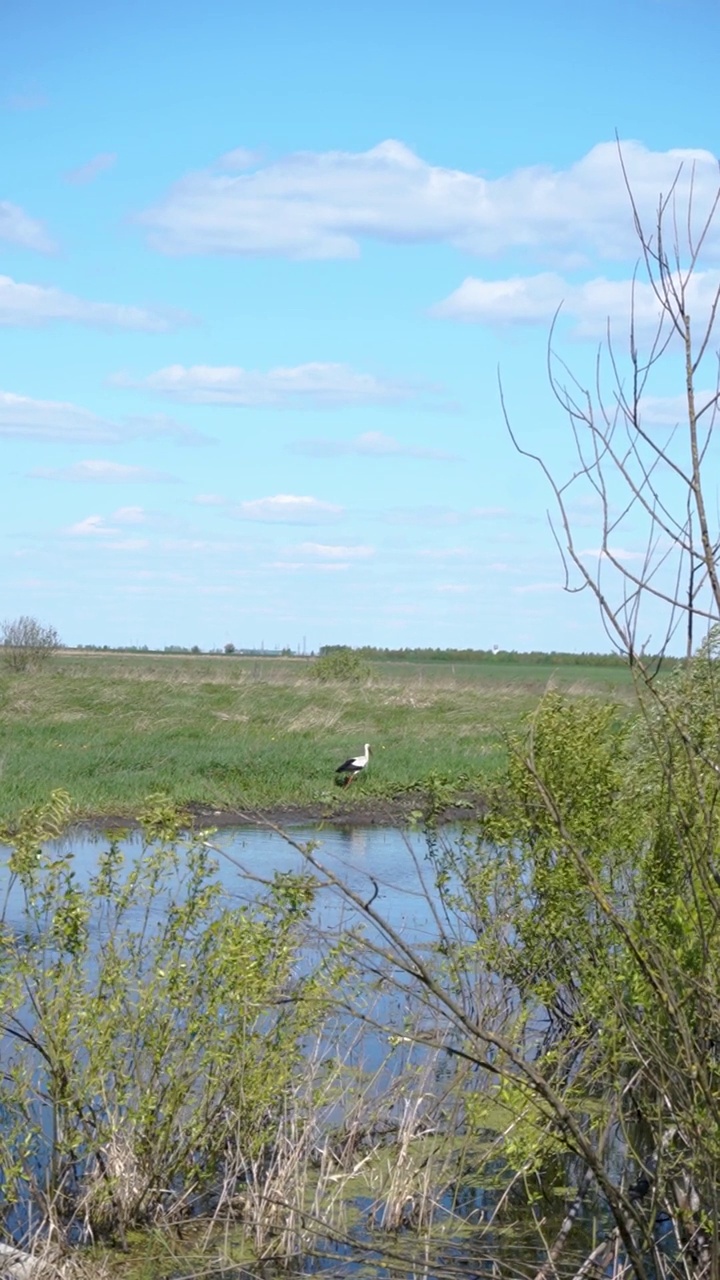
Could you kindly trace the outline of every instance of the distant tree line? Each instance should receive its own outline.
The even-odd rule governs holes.
[[[627,658],[621,654],[577,653],[483,649],[400,648],[396,649],[363,646],[353,649],[349,646],[337,645],[322,645],[318,651],[320,657],[344,651],[354,652],[360,659],[371,660],[415,662],[482,662],[525,665],[623,667],[627,665]]]
[[[155,648],[147,645],[113,645],[85,644],[74,646],[79,650],[85,652],[95,652],[184,655],[220,655],[244,657],[270,657],[297,656],[290,648],[279,649],[245,648],[238,647],[231,643],[227,643],[221,648],[202,649],[198,646],[167,645]]]
[[[543,651],[527,651],[488,649],[421,647],[391,648],[335,644],[321,645],[316,653],[298,654],[289,647],[278,649],[240,647],[228,642],[221,648],[203,650],[198,646],[167,645],[162,648],[152,648],[146,645],[130,645],[118,646],[87,644],[76,646],[81,650],[91,652],[105,652],[184,655],[221,654],[230,657],[299,657],[323,659],[351,654],[360,662],[377,661],[459,663],[477,663],[550,666],[587,666],[611,668],[620,668],[627,665],[627,657],[618,653]],[[648,655],[645,655],[648,662],[656,661]]]

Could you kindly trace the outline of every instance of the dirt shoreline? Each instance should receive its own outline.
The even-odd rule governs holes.
[[[314,828],[320,831],[324,828],[395,827],[409,825],[422,809],[422,801],[416,796],[404,796],[386,800],[366,799],[346,807],[312,806],[277,806],[270,809],[218,809],[202,805],[188,805],[185,809],[188,819],[188,830],[195,831],[211,828],[249,827]],[[137,818],[129,815],[85,815],[72,822],[72,829],[90,831],[99,834],[110,831],[137,829],[140,824]],[[448,807],[435,817],[442,825],[473,821],[483,813],[485,806],[480,797],[472,797],[465,802]]]

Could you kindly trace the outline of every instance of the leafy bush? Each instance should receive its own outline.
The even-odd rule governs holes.
[[[494,981],[507,983],[507,1008],[525,1008],[524,1018],[542,1028],[525,1081],[511,1100],[504,1083],[504,1102],[517,1108],[528,1098],[553,1121],[516,1128],[514,1159],[536,1170],[549,1168],[559,1139],[603,1189],[636,1276],[646,1275],[633,1234],[643,1213],[649,1239],[655,1214],[666,1213],[683,1248],[709,1251],[717,1237],[716,1189],[720,1175],[720,974],[716,939],[720,914],[720,771],[717,764],[718,630],[695,657],[677,669],[663,686],[662,701],[652,701],[629,722],[595,699],[572,700],[550,693],[530,720],[526,737],[513,740],[507,772],[490,799],[476,850],[452,869],[471,897],[478,933],[476,956],[483,955]],[[616,1171],[625,1163],[627,1182],[641,1170],[643,1176],[625,1203]],[[519,1017],[520,1033],[511,1048],[525,1052],[526,1023]],[[699,1265],[684,1274],[704,1278],[712,1273]]]
[[[347,646],[339,646],[325,649],[313,664],[312,670],[315,677],[323,682],[335,681],[342,682],[357,682],[368,678],[370,671],[369,664],[363,660],[359,654]]]
[[[12,922],[2,919],[0,1086],[0,1162],[5,1210],[28,1197],[59,1230],[83,1220],[94,1234],[120,1233],[159,1214],[183,1214],[206,1194],[219,1194],[239,1150],[245,1160],[263,1155],[301,1064],[304,1038],[321,1019],[326,1000],[307,965],[298,977],[298,959],[314,894],[310,878],[281,874],[252,905],[230,906],[205,841],[178,838],[178,817],[161,797],[154,797],[145,817],[143,855],[127,866],[116,842],[100,853],[95,873],[84,887],[77,877],[72,854],[46,850],[71,817],[68,797],[57,791],[46,805],[25,814],[17,831],[0,833],[11,846],[8,867],[13,893]]]

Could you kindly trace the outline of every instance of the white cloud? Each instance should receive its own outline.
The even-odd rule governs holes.
[[[190,319],[185,313],[155,310],[130,305],[88,301],[55,288],[17,282],[7,276],[0,276],[0,325],[41,325],[54,321],[64,321],[99,328],[115,328],[153,332],[165,332]]]
[[[530,276],[491,280],[469,277],[449,296],[431,309],[437,317],[467,322],[498,325],[535,324],[548,325],[562,303],[561,317],[573,320],[573,333],[580,338],[606,336],[608,320],[614,332],[628,332],[632,314],[636,330],[645,332],[656,327],[661,316],[661,309],[653,289],[648,281],[615,280],[599,277],[580,283],[574,283],[558,274],[549,272]],[[687,305],[693,314],[709,316],[720,281],[720,272],[696,271],[687,286]]]
[[[178,422],[174,418],[162,413],[156,414],[136,414],[124,416],[120,421],[124,437],[173,437],[179,444],[190,445],[207,445],[215,442],[214,438]]]
[[[310,457],[329,458],[347,455],[370,457],[392,457],[426,459],[436,461],[457,461],[457,455],[441,450],[412,445],[406,445],[394,438],[380,432],[366,432],[350,440],[318,438],[298,441],[289,446],[293,451]]]
[[[240,550],[248,549],[241,543],[230,541],[211,540],[195,538],[165,538],[160,545],[162,550],[174,553],[179,552],[183,553],[192,552],[207,552],[213,555],[221,555],[227,553],[235,553]]]
[[[309,524],[325,523],[339,518],[343,513],[343,507],[306,496],[298,496],[281,494],[271,497],[243,502],[232,508],[232,513],[236,518],[244,520],[270,523]]]
[[[132,416],[116,422],[105,419],[81,407],[68,402],[46,401],[0,391],[0,438],[13,437],[39,441],[61,441],[121,443],[131,438],[169,436],[186,443],[197,442],[205,438],[164,415]]]
[[[102,515],[92,514],[65,529],[65,533],[74,537],[104,538],[117,535],[122,533],[122,526],[141,524],[145,522],[145,514],[142,508],[133,506],[118,508],[107,520]]]
[[[115,153],[105,152],[96,155],[85,163],[73,169],[69,170],[63,175],[66,182],[75,185],[84,185],[91,182],[102,173],[114,167],[118,157]]]
[[[0,201],[0,240],[20,247],[47,253],[54,251],[55,245],[42,223],[30,217],[18,206],[6,201]]]
[[[117,438],[118,428],[89,411],[70,403],[40,400],[7,392],[0,392],[0,436],[10,436],[41,440],[109,440]]]
[[[102,516],[97,514],[93,514],[75,523],[67,528],[66,532],[73,536],[103,536],[108,534],[117,533],[117,529],[108,528]]]
[[[390,404],[410,400],[421,388],[357,372],[346,364],[314,362],[292,367],[279,367],[265,372],[246,370],[237,366],[169,366],[136,381],[125,374],[116,374],[112,380],[116,385],[143,387],[161,393],[181,402],[249,407],[302,408],[336,408],[349,405]]]
[[[688,406],[686,394],[671,396],[643,396],[640,403],[640,415],[643,422],[649,425],[672,427],[688,421]],[[702,414],[700,421],[704,428],[708,428],[712,421],[714,405],[720,412],[720,401],[717,391],[695,390],[696,413]]]
[[[264,165],[241,148],[204,170],[190,173],[175,184],[158,204],[138,215],[154,246],[167,253],[210,253],[271,254],[310,259],[358,257],[363,237],[394,243],[449,242],[464,251],[490,257],[512,248],[543,251],[547,260],[563,260],[592,252],[612,259],[624,255],[633,239],[632,219],[615,142],[600,143],[564,171],[536,165],[489,179],[474,173],[428,164],[399,140],[387,140],[365,152],[298,152]],[[708,151],[686,149],[655,153],[634,140],[620,144],[640,214],[652,224],[659,192],[668,190],[681,162],[685,167],[676,189],[679,200],[688,197],[691,169],[694,165],[694,203],[699,223],[717,188],[717,161]]]
[[[243,171],[254,167],[259,164],[261,157],[258,152],[247,148],[239,147],[229,151],[221,156],[216,166],[218,170],[226,169],[232,172]]]
[[[117,509],[114,513],[112,518],[121,523],[128,524],[135,524],[144,523],[146,517],[143,508],[136,506],[127,506]]]
[[[487,280],[468,276],[455,291],[431,310],[438,317],[470,322],[498,324],[539,323],[546,324],[560,303],[574,288],[560,276],[554,273],[542,273],[534,276],[495,280]]]
[[[227,499],[220,495],[209,493],[207,494],[197,494],[193,501],[199,505],[210,506],[219,506],[227,504]]]
[[[310,557],[329,561],[336,560],[342,560],[365,559],[371,557],[375,554],[375,548],[368,545],[354,545],[350,546],[309,542],[304,542],[295,547],[294,551]]]
[[[350,569],[350,563],[338,561],[322,562],[314,562],[310,565],[306,559],[301,561],[275,561],[270,564],[270,568],[288,572],[300,572],[304,571],[321,572],[344,572]]]
[[[82,460],[66,468],[38,468],[30,473],[33,477],[72,482],[137,483],[173,482],[175,478],[169,474],[140,467],[99,459]]]
[[[606,550],[597,548],[587,549],[582,550],[577,553],[579,557],[585,557],[612,560],[623,562],[644,561],[647,557],[645,552],[629,550],[622,548],[611,547]]]

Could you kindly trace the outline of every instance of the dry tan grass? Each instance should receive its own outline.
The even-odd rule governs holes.
[[[119,1130],[105,1146],[102,1152],[102,1164],[98,1160],[91,1168],[86,1178],[84,1192],[79,1205],[79,1212],[92,1230],[113,1227],[118,1219],[132,1221],[133,1212],[147,1190],[147,1181],[141,1172],[136,1150],[133,1132]]]
[[[597,689],[589,681],[579,680],[569,685],[563,686],[558,683],[555,687],[568,696],[581,698],[597,696]],[[614,694],[617,700],[630,704],[635,701],[635,695],[632,685],[614,690]]]
[[[424,709],[437,704],[438,700],[437,692],[426,687],[421,690],[398,686],[386,692],[379,691],[377,700],[379,705],[387,707],[410,707],[416,709]]]
[[[283,721],[282,717],[278,722],[284,732],[293,733],[306,733],[318,730],[331,730],[340,723],[343,717],[343,710],[339,708],[308,707],[297,714]]]

